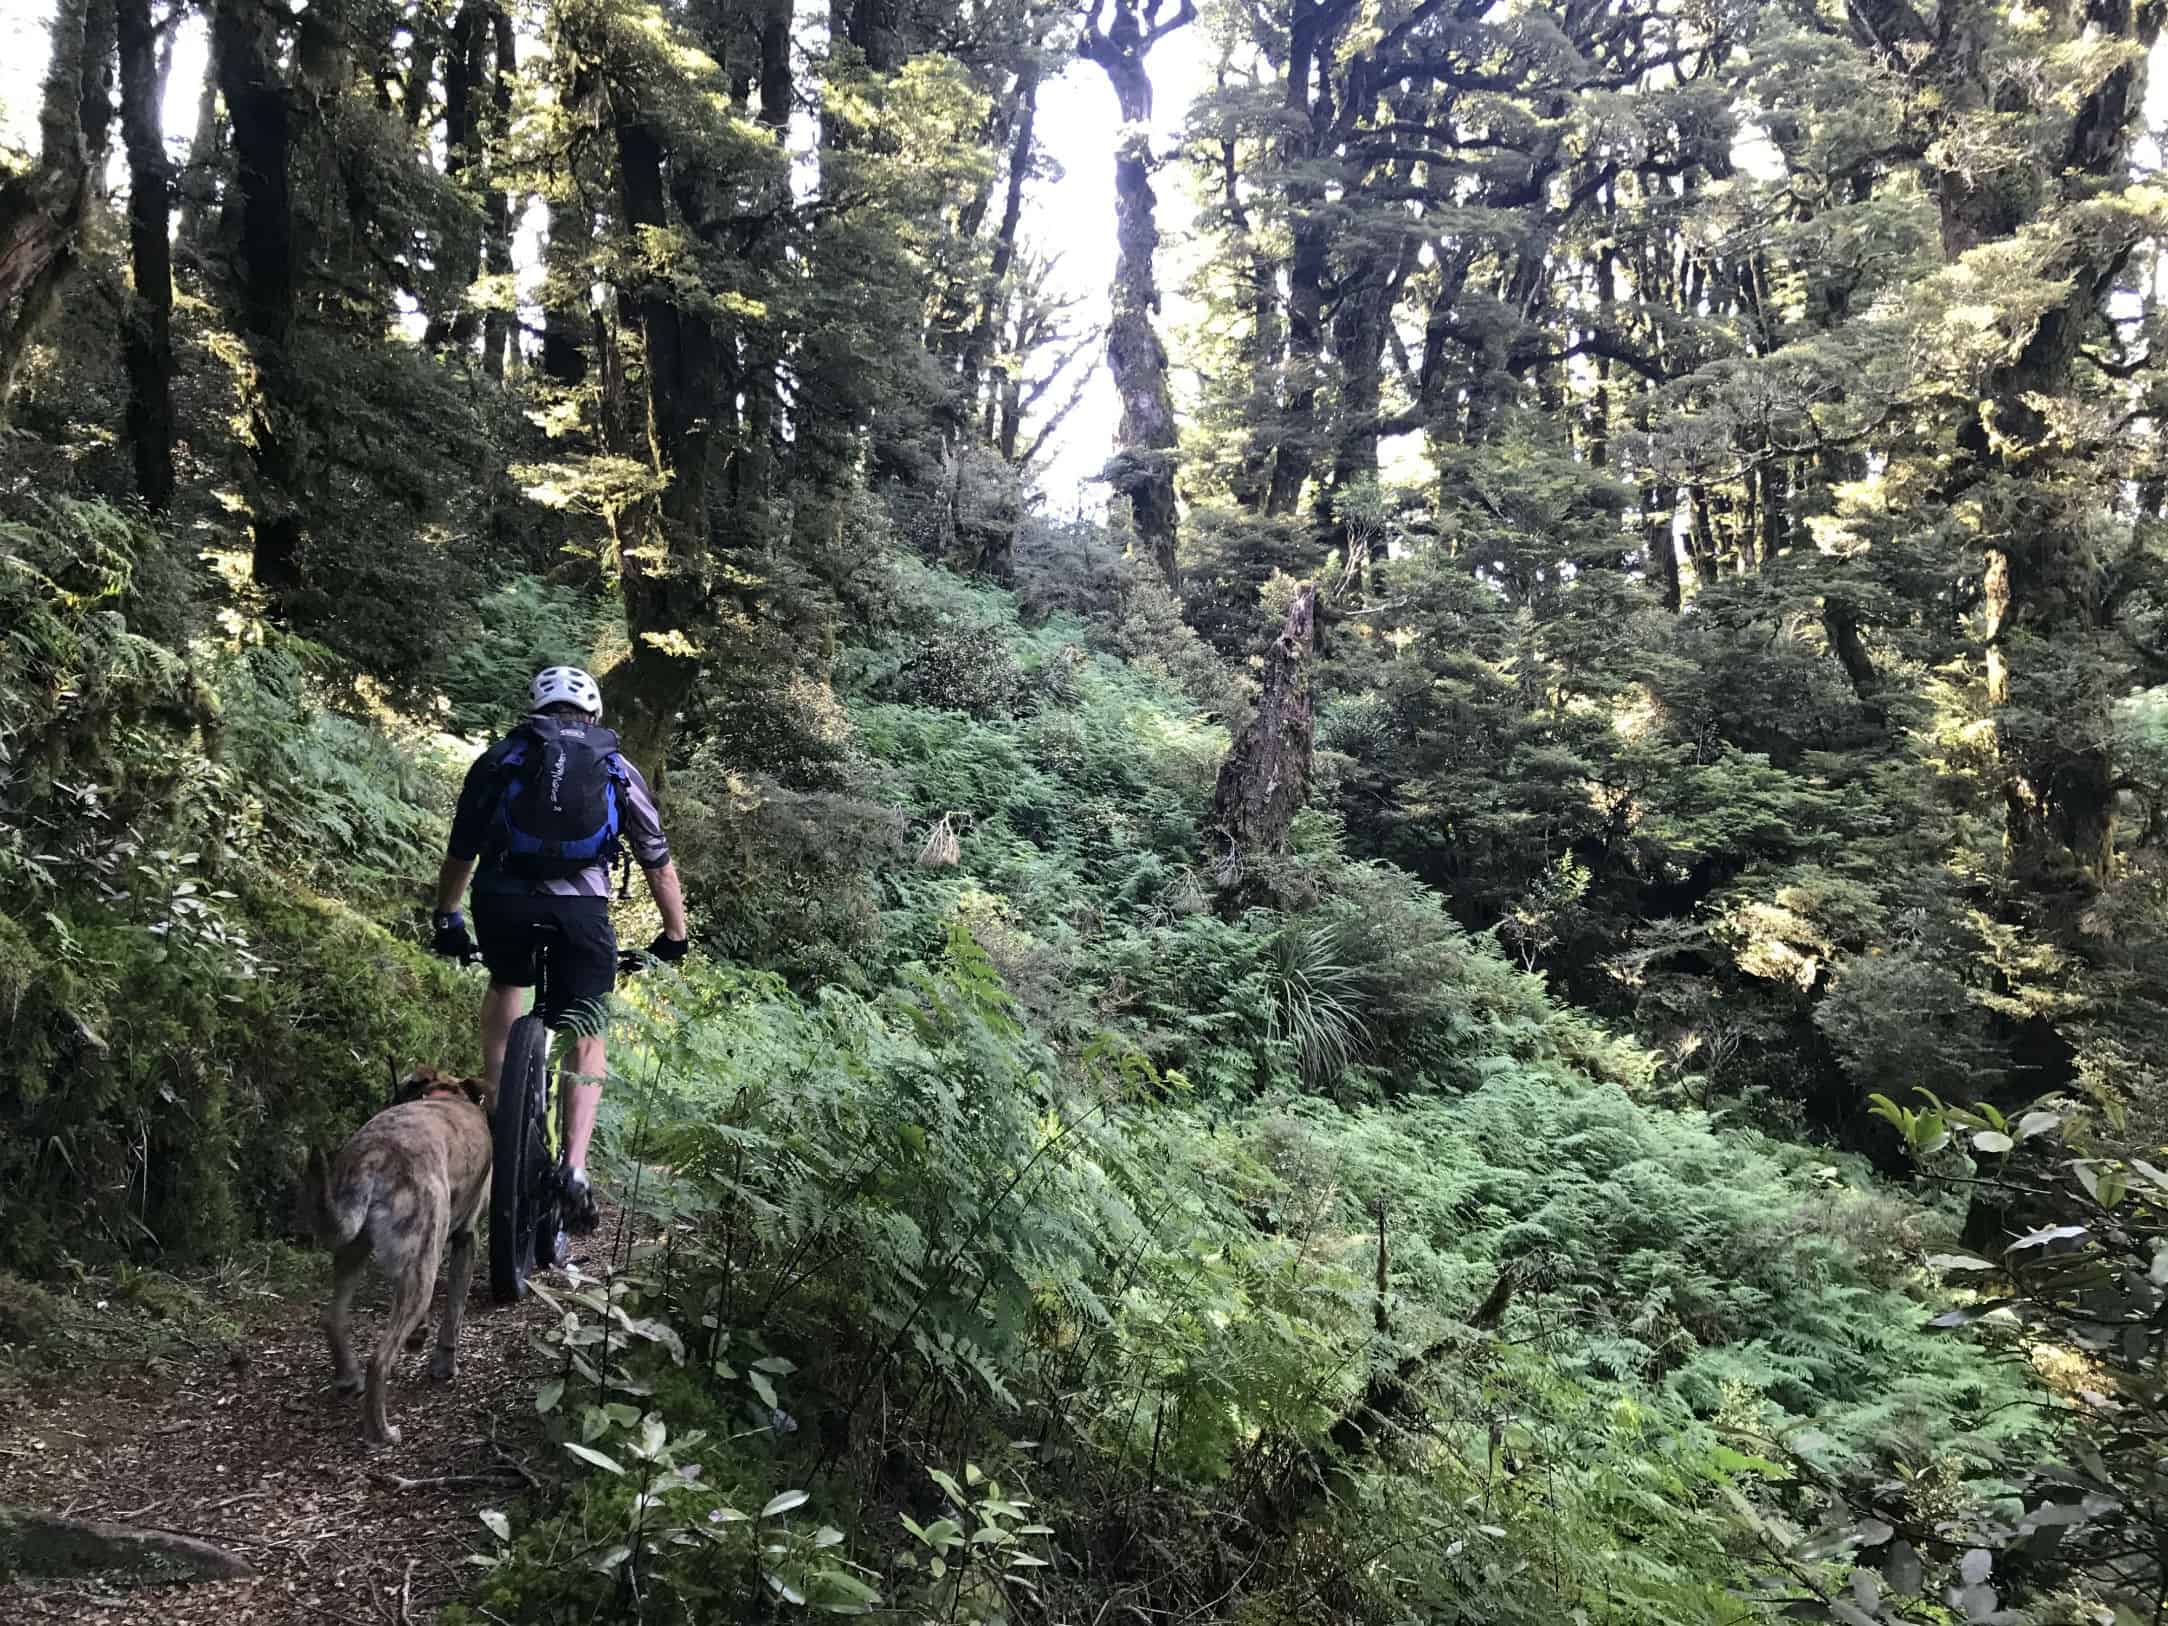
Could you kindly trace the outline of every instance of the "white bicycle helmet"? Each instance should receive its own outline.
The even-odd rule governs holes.
[[[540,710],[554,704],[569,704],[585,712],[598,722],[603,714],[603,704],[599,686],[591,675],[583,669],[569,666],[554,666],[538,672],[530,684],[531,709]]]

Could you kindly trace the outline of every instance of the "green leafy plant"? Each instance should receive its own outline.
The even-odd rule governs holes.
[[[905,1571],[922,1570],[926,1579],[905,1602],[924,1622],[984,1626],[1011,1618],[1013,1591],[1036,1593],[1031,1571],[1045,1568],[1049,1561],[1033,1550],[1034,1539],[1053,1536],[1051,1527],[1029,1521],[1030,1500],[1007,1493],[973,1464],[965,1464],[962,1481],[940,1469],[929,1470],[929,1476],[955,1511],[922,1525],[908,1514],[898,1515],[917,1547],[899,1555],[897,1562]]]

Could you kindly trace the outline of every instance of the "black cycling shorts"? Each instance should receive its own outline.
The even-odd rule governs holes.
[[[493,984],[524,988],[542,984],[535,1008],[552,1028],[571,1026],[582,1032],[601,1032],[617,970],[617,945],[606,898],[534,894],[477,895],[473,900],[474,928],[481,955]]]

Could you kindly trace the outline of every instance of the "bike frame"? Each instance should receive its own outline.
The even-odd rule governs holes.
[[[530,1272],[554,1265],[556,1242],[562,1230],[563,1095],[556,1088],[559,1065],[553,1061],[554,1042],[560,1031],[544,1022],[539,1007],[555,932],[543,931],[537,943],[538,977],[534,1004],[510,1026],[492,1121],[493,1157],[490,1220],[490,1268],[492,1296],[502,1304],[525,1297]],[[639,969],[641,957],[621,952],[618,965],[620,975]]]

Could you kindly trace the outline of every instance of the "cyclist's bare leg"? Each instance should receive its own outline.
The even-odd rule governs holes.
[[[492,982],[482,999],[480,1025],[485,1077],[491,1090],[498,1084],[511,1027],[524,1012],[529,992],[526,988],[502,985]]]
[[[606,1042],[602,1035],[582,1035],[572,1040],[569,1064],[559,1075],[564,1107],[564,1160],[574,1168],[585,1168],[606,1070]]]

